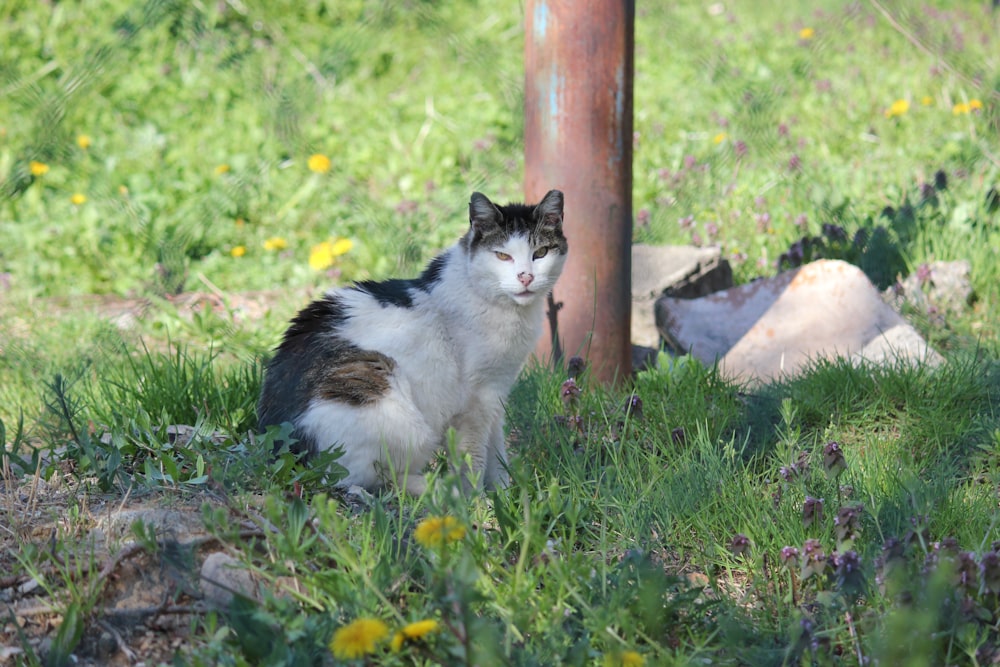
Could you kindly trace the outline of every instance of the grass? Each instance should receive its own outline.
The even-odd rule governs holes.
[[[1000,486],[1000,274],[997,12],[985,3],[870,3],[642,4],[636,22],[634,203],[636,242],[719,244],[741,283],[819,255],[851,260],[883,288],[934,260],[968,259],[977,300],[959,313],[907,313],[948,360],[941,368],[859,367],[819,362],[795,379],[756,388],[741,387],[691,359],[674,360],[620,388],[597,387],[584,377],[568,392],[562,372],[529,367],[509,398],[513,486],[501,493],[463,499],[445,466],[424,498],[360,497],[330,491],[339,469],[334,455],[302,467],[287,453],[269,456],[276,433],[253,432],[262,364],[298,305],[330,283],[411,273],[461,233],[469,192],[516,200],[521,190],[523,77],[521,9],[471,3],[386,2],[211,4],[109,0],[100,6],[8,2],[0,16],[0,440],[4,445],[0,498],[0,636],[16,664],[96,664],[143,645],[148,660],[196,665],[299,664],[356,664],[597,665],[990,664],[1000,656],[997,491]],[[252,572],[263,592],[212,611],[197,601],[196,557],[221,549]],[[101,518],[129,504],[195,510],[205,532],[190,543],[156,525],[139,523],[125,536],[108,536]],[[115,606],[133,568],[161,574],[164,600],[131,617]]]

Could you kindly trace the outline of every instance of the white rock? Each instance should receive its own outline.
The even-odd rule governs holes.
[[[812,359],[841,357],[881,362],[902,359],[938,364],[942,359],[899,314],[883,302],[877,289],[859,268],[841,261],[820,260],[779,275],[692,300],[663,297],[656,302],[656,321],[660,333],[675,346],[710,364],[718,361],[725,376],[751,381],[763,381],[795,374]]]

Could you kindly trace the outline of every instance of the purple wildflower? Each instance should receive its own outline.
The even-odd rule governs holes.
[[[737,533],[731,540],[729,547],[732,554],[737,557],[745,555],[749,550],[751,545],[748,537],[741,533]]]
[[[822,520],[823,514],[823,508],[824,500],[807,496],[803,504],[803,508],[802,515],[803,525],[807,527]]]
[[[824,467],[829,477],[834,478],[838,477],[846,468],[846,460],[840,447],[838,442],[832,440],[823,448],[823,455]]]
[[[916,276],[919,284],[924,285],[931,281],[932,277],[932,271],[930,267],[927,263],[923,263],[917,267]]]
[[[860,526],[860,519],[863,512],[863,505],[859,504],[858,505],[844,506],[840,508],[834,520],[835,532],[837,536],[838,542],[842,543],[849,540],[853,541],[857,537]]]
[[[798,548],[791,546],[786,546],[781,549],[780,556],[780,560],[783,566],[790,568],[793,566],[798,564],[800,553]]]
[[[561,389],[561,397],[565,408],[567,412],[575,412],[578,407],[580,397],[582,392],[580,388],[576,383],[575,378],[569,378],[563,382]]]

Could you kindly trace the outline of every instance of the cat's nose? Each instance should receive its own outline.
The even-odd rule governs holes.
[[[517,276],[520,283],[526,288],[532,283],[534,278],[533,274],[526,272],[520,272]]]

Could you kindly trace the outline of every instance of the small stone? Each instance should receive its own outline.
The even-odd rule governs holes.
[[[257,598],[257,585],[253,577],[238,560],[223,552],[216,552],[209,555],[204,562],[201,569],[201,588],[206,604],[219,608],[226,608],[231,602],[236,592],[251,598]]]
[[[345,495],[367,506],[374,502],[374,497],[372,494],[362,487],[357,485],[352,485],[346,490]]]
[[[118,651],[118,644],[114,637],[109,632],[103,632],[100,636],[97,643],[97,656],[105,661]]]

